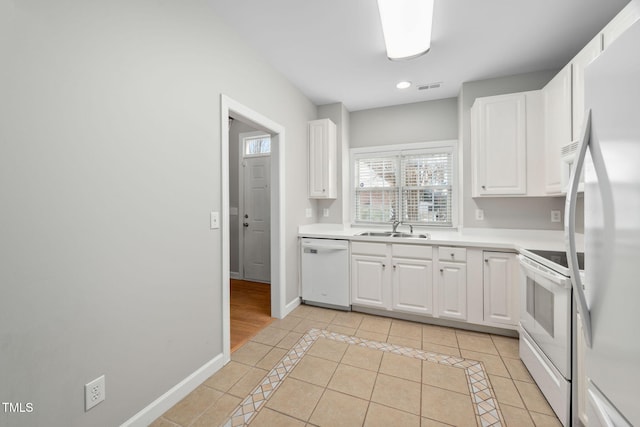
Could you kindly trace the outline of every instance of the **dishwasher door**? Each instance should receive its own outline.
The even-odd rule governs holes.
[[[349,242],[345,240],[321,239],[301,238],[301,265],[302,299],[304,303],[345,310],[350,310]]]

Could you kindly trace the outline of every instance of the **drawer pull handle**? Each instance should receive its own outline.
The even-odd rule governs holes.
[[[442,274],[444,270],[441,268],[440,271]]]
[[[453,259],[455,256],[455,255],[456,254],[452,253],[450,254]]]

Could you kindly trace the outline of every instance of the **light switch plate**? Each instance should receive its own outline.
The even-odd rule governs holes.
[[[219,212],[215,211],[213,211],[212,213],[211,211],[210,221],[210,225],[211,229],[219,229],[220,227]]]
[[[305,214],[306,218],[311,218],[313,215],[312,208],[306,208],[305,210]]]
[[[480,221],[484,220],[484,211],[481,209],[476,209],[475,214],[476,212],[475,218],[476,216],[476,220]]]
[[[559,210],[552,210],[551,213],[551,222],[552,222],[556,223],[561,222],[561,211]]]
[[[329,210],[328,208],[324,208],[323,211],[323,217],[329,217]]]

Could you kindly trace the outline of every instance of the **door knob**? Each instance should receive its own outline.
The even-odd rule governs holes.
[[[248,214],[245,214],[244,217],[246,219],[248,219]]]
[[[249,223],[245,222],[243,224],[244,227],[248,227],[249,225]]]

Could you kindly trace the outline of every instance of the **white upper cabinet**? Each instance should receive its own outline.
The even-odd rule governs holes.
[[[309,122],[308,127],[309,151],[309,198],[322,199],[335,199],[337,196],[337,151],[336,126],[330,119],[322,119]]]
[[[568,64],[542,89],[544,120],[544,154],[545,176],[545,193],[551,195],[562,194],[561,163],[561,149],[572,141],[572,106],[571,87],[572,65]]]
[[[543,191],[541,178],[537,178],[537,167],[543,156],[541,90],[503,95],[477,98],[471,110],[472,187],[472,197],[493,196],[515,196],[542,195]]]
[[[472,119],[472,153],[474,169],[473,178],[473,196],[502,195],[526,195],[526,98],[524,94],[510,94],[476,99],[471,111]]]
[[[602,37],[599,33],[595,38],[590,41],[574,58],[571,63],[573,67],[572,87],[573,109],[573,122],[572,139],[575,140],[579,139],[581,135],[585,113],[585,89],[584,72],[587,66],[595,59],[599,56],[602,51]]]

